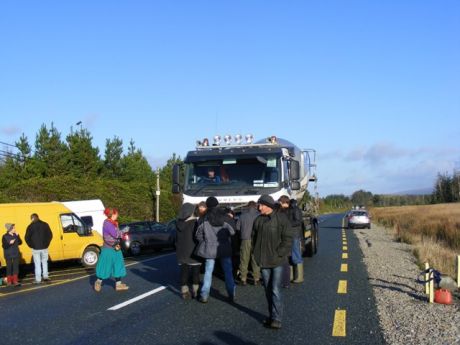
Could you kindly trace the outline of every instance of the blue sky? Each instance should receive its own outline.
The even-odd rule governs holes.
[[[460,166],[460,1],[135,1],[17,1],[2,0],[0,7],[0,141],[14,143],[23,132],[32,144],[40,125],[53,122],[64,138],[79,120],[91,133],[102,154],[106,139],[119,136],[127,145],[131,137],[154,166],[161,164],[174,152],[183,157],[194,145],[196,139],[220,134],[253,133],[257,140],[273,134],[291,141],[303,148],[315,148],[318,153],[319,192],[322,196],[338,193],[350,194],[360,188],[376,193],[389,193],[431,187],[438,172],[451,172]]]

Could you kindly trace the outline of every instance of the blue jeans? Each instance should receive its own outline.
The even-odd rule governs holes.
[[[234,296],[235,292],[235,284],[233,276],[232,267],[232,262],[231,257],[224,257],[220,258],[221,266],[224,272],[226,289],[229,296]],[[210,290],[212,282],[212,276],[214,268],[215,263],[215,259],[206,259],[205,264],[205,272],[203,280],[203,283],[200,294],[201,298],[206,299],[209,297]]]
[[[272,268],[261,268],[262,278],[263,278],[266,297],[268,304],[269,316],[271,320],[276,320],[281,322],[283,313],[283,308],[281,292],[281,283],[283,270],[283,266],[280,266]]]
[[[49,278],[48,271],[48,249],[37,250],[33,249],[32,248],[32,252],[35,269],[35,281],[39,283],[42,279],[42,273],[44,279],[48,279]],[[43,267],[43,272],[42,270]]]

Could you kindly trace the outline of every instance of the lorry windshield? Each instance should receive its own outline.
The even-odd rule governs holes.
[[[196,195],[201,191],[205,192],[212,190],[227,191],[237,194],[256,194],[261,189],[265,190],[269,188],[280,188],[282,175],[281,172],[280,156],[272,155],[242,156],[227,156],[216,159],[215,157],[194,162],[189,162],[186,164],[185,179],[185,192]]]

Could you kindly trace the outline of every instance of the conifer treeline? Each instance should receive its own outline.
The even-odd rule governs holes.
[[[119,207],[122,221],[154,218],[155,193],[156,183],[155,173],[140,149],[136,147],[132,138],[125,153],[123,140],[116,136],[107,140],[102,158],[98,148],[93,146],[93,138],[88,130],[84,128],[73,131],[63,140],[61,134],[52,123],[49,129],[44,123],[37,133],[33,147],[24,133],[16,143],[17,151],[5,156],[0,164],[0,202],[34,202],[76,200],[99,198],[106,206]],[[177,197],[171,194],[171,173],[172,165],[181,160],[174,154],[160,170],[160,221],[166,221],[176,216],[180,202]]]

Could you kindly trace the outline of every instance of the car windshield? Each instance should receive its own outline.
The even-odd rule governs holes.
[[[198,192],[208,190],[231,191],[238,193],[237,191],[246,191],[249,189],[255,189],[278,188],[281,184],[281,161],[279,156],[273,155],[258,155],[250,157],[244,156],[240,157],[236,156],[225,156],[225,158],[204,160],[196,162],[191,162],[186,165],[185,191],[193,194]]]
[[[358,211],[356,212],[357,211],[353,212],[353,216],[367,216],[367,212],[362,211]]]

